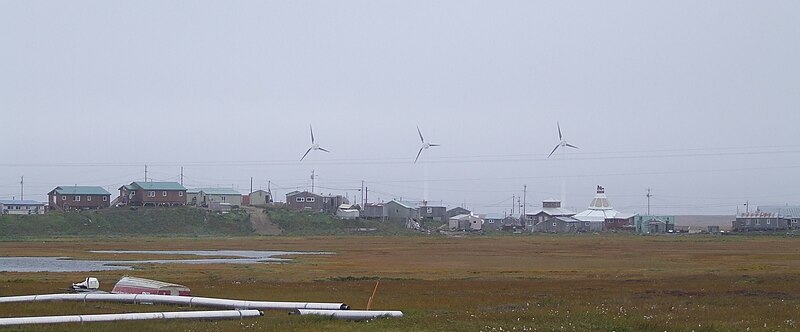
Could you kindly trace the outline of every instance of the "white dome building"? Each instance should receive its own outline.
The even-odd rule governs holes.
[[[588,209],[573,216],[576,219],[589,223],[591,231],[614,230],[636,230],[633,221],[635,214],[623,213],[613,209],[606,195],[602,186],[598,185],[596,194],[591,203]]]

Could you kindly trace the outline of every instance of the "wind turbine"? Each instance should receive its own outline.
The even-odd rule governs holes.
[[[422,143],[422,145],[419,150],[417,155],[416,156],[414,163],[416,163],[422,151],[427,149],[431,147],[440,146],[439,144],[433,144],[425,142],[425,141],[418,126],[417,127],[418,133]]]
[[[313,150],[319,150],[330,153],[328,152],[331,152],[321,147],[320,146],[319,144],[315,143],[315,140],[312,126],[310,125],[311,142],[312,144],[301,158],[300,161],[301,161]]]
[[[568,143],[565,139],[563,139],[562,133],[560,128],[560,124],[557,122],[559,137],[560,142],[556,145],[547,158],[550,158],[556,150],[560,147],[570,147],[576,149],[578,149],[578,147]]]
[[[568,143],[563,137],[560,127],[560,124],[557,122],[559,137],[560,142],[558,143],[550,153],[547,158],[549,159],[555,152],[557,150],[561,147],[568,147],[578,149],[578,147]],[[561,202],[562,206],[566,206],[566,183],[563,172],[566,168],[562,166],[561,187]]]

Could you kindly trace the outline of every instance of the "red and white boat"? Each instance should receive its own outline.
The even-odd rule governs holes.
[[[162,295],[185,296],[191,296],[191,292],[189,288],[185,286],[177,284],[148,279],[126,276],[125,276],[116,283],[111,292],[113,294],[141,294]]]

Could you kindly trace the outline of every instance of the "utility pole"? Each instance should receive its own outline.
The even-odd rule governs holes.
[[[250,180],[250,192],[248,193],[252,193],[253,191],[253,177],[251,177]]]
[[[366,202],[368,202],[368,187],[365,187],[364,196],[365,202],[364,200],[366,206]]]
[[[522,211],[523,216],[527,215],[526,214],[526,201],[527,189],[527,185],[525,184],[523,188],[523,202]]]
[[[360,189],[361,195],[361,203],[362,209],[365,204],[365,199],[364,201],[365,196],[364,187],[364,180],[362,180],[361,183],[361,191]]]
[[[183,178],[183,166],[181,166],[180,181],[182,187],[184,183]]]
[[[744,205],[746,206],[746,213],[749,213],[749,201],[748,199]]]
[[[20,190],[21,196],[21,200],[24,200],[24,176],[21,176],[21,180],[20,184],[21,186]]]
[[[146,182],[148,181],[147,170],[147,165],[144,165],[144,181]]]
[[[268,180],[268,192],[270,196],[270,199],[272,199],[271,186],[271,180]]]
[[[650,216],[650,198],[652,197],[651,193],[651,189],[649,188],[648,187],[646,196],[647,198],[647,215]]]
[[[512,217],[514,215],[514,211],[515,199],[516,199],[515,195],[512,195],[511,208],[511,213]]]

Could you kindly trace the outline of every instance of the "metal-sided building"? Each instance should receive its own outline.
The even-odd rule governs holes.
[[[791,219],[788,219],[776,213],[770,212],[757,211],[753,212],[746,212],[738,214],[736,218],[732,223],[732,230],[742,232],[751,231],[777,231],[790,229],[791,223]]]
[[[123,186],[119,188],[120,194],[119,203],[134,206],[169,206],[186,205],[187,201],[186,193],[187,189],[179,183],[175,182],[132,182],[131,184]]]
[[[646,234],[667,233],[675,230],[675,216],[648,216],[638,215],[634,217],[634,223],[636,228],[636,232],[640,234]]]
[[[40,214],[45,214],[45,207],[44,203],[38,201],[32,200],[0,200],[0,211],[2,211],[2,214],[25,215]]]
[[[242,194],[232,188],[196,188],[187,190],[187,204],[206,207],[213,202],[222,203],[226,203],[233,207],[237,207],[242,205]]]
[[[271,195],[268,191],[260,190],[256,190],[249,194],[249,205],[254,206],[266,206],[273,202]]]
[[[542,201],[542,208],[536,211],[526,213],[523,222],[527,231],[535,231],[535,225],[546,221],[553,217],[565,217],[574,216],[576,213],[568,209],[562,208],[560,200],[549,199]],[[548,227],[539,227],[543,229]]]
[[[415,219],[419,219],[419,210],[412,206],[405,203],[393,200],[385,204],[387,217],[390,219],[398,220]]]
[[[542,222],[537,223],[534,230],[535,232],[558,233],[573,233],[590,231],[590,223],[587,221],[581,221],[570,216],[554,216]]]

